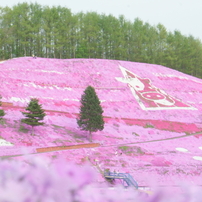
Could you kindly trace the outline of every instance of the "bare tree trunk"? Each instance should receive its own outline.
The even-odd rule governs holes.
[[[26,56],[27,55],[26,48],[25,46],[24,48],[24,56]]]
[[[32,128],[31,135],[33,135],[33,125]]]
[[[89,131],[89,139],[91,143],[92,141],[92,133],[93,132]]]

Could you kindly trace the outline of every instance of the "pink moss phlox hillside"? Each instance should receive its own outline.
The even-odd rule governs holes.
[[[1,125],[1,137],[14,145],[12,149],[1,147],[2,155],[20,154],[18,148],[27,147],[34,152],[34,148],[69,145],[88,142],[88,133],[79,130],[76,121],[79,112],[80,100],[83,91],[88,85],[92,85],[96,90],[104,110],[105,122],[105,130],[93,134],[93,141],[101,144],[100,148],[53,152],[46,154],[38,154],[52,158],[62,155],[68,161],[75,161],[75,163],[82,164],[88,156],[92,159],[91,163],[95,166],[95,159],[99,160],[101,170],[108,168],[130,173],[142,185],[148,185],[148,178],[155,178],[160,185],[176,185],[177,180],[187,179],[201,185],[201,150],[202,146],[201,141],[202,121],[201,114],[201,92],[202,81],[196,78],[162,66],[149,64],[119,61],[95,59],[55,59],[24,57],[6,61],[0,65],[0,80],[3,108],[6,112],[5,118],[6,122]],[[132,93],[127,83],[120,82],[115,78],[124,78],[119,66],[121,66],[136,74],[139,78],[144,79],[161,92],[165,93],[178,101],[179,108],[173,109],[157,109],[144,110]],[[35,127],[35,136],[30,136],[30,128],[20,124],[20,120],[23,116],[21,112],[32,97],[37,97],[46,111],[45,126]],[[125,153],[119,148],[125,145],[137,148],[132,154],[129,149]],[[147,102],[144,107],[149,107],[151,103]],[[185,109],[179,107],[190,106]]]

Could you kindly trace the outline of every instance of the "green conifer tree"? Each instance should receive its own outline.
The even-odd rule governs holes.
[[[89,86],[85,89],[84,93],[81,98],[81,104],[79,118],[77,119],[77,123],[80,129],[82,130],[89,131],[90,141],[92,141],[92,132],[96,132],[96,131],[100,130],[100,131],[104,129],[103,111],[102,107],[101,107],[99,99],[96,93],[94,88],[90,86]]]
[[[33,134],[33,127],[45,124],[42,122],[38,122],[41,121],[42,121],[46,115],[44,112],[44,111],[41,106],[38,102],[38,99],[34,98],[32,98],[27,107],[26,110],[30,112],[22,112],[23,114],[26,118],[21,120],[21,122],[22,122],[28,125],[32,126],[32,133],[30,134]]]
[[[5,114],[4,110],[0,109],[0,119],[2,119]],[[0,101],[0,107],[2,104],[2,102]],[[3,98],[2,97],[2,96],[0,96],[0,100]]]

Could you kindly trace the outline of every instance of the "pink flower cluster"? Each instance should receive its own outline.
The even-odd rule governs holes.
[[[125,202],[129,201],[144,202],[169,202],[173,201],[178,202],[201,202],[202,198],[200,189],[191,187],[187,188],[188,186],[182,189],[181,193],[170,193],[169,191],[155,190],[150,194],[132,189],[125,189],[120,186],[115,187],[112,189],[106,184],[99,184],[95,182],[95,173],[93,169],[87,165],[80,167],[76,165],[68,163],[61,159],[51,162],[46,159],[36,158],[28,159],[23,164],[22,162],[10,161],[5,160],[0,162],[0,201],[19,202],[76,202]]]

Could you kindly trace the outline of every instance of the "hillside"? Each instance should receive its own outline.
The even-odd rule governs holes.
[[[87,133],[79,131],[76,122],[76,118],[79,111],[79,100],[86,86],[91,85],[95,88],[104,110],[105,122],[105,130],[93,134],[93,142],[99,144],[94,148],[87,148],[47,153],[47,155],[55,158],[58,155],[63,155],[67,159],[80,163],[89,159],[92,164],[103,170],[107,168],[124,172],[130,172],[141,186],[147,186],[150,178],[155,178],[160,185],[174,185],[176,180],[190,179],[197,184],[201,183],[199,177],[201,175],[202,145],[199,141],[202,135],[201,112],[202,107],[201,96],[202,80],[165,67],[158,65],[112,60],[92,59],[55,59],[23,57],[5,61],[0,64],[0,81],[2,100],[2,106],[6,113],[5,122],[1,124],[1,137],[13,145],[12,147],[2,147],[0,156],[20,154],[20,148],[25,146],[29,148],[31,152],[36,152],[38,148],[88,143]],[[31,136],[28,127],[19,123],[24,109],[32,96],[38,98],[47,114],[44,126],[36,127],[35,136]]]

